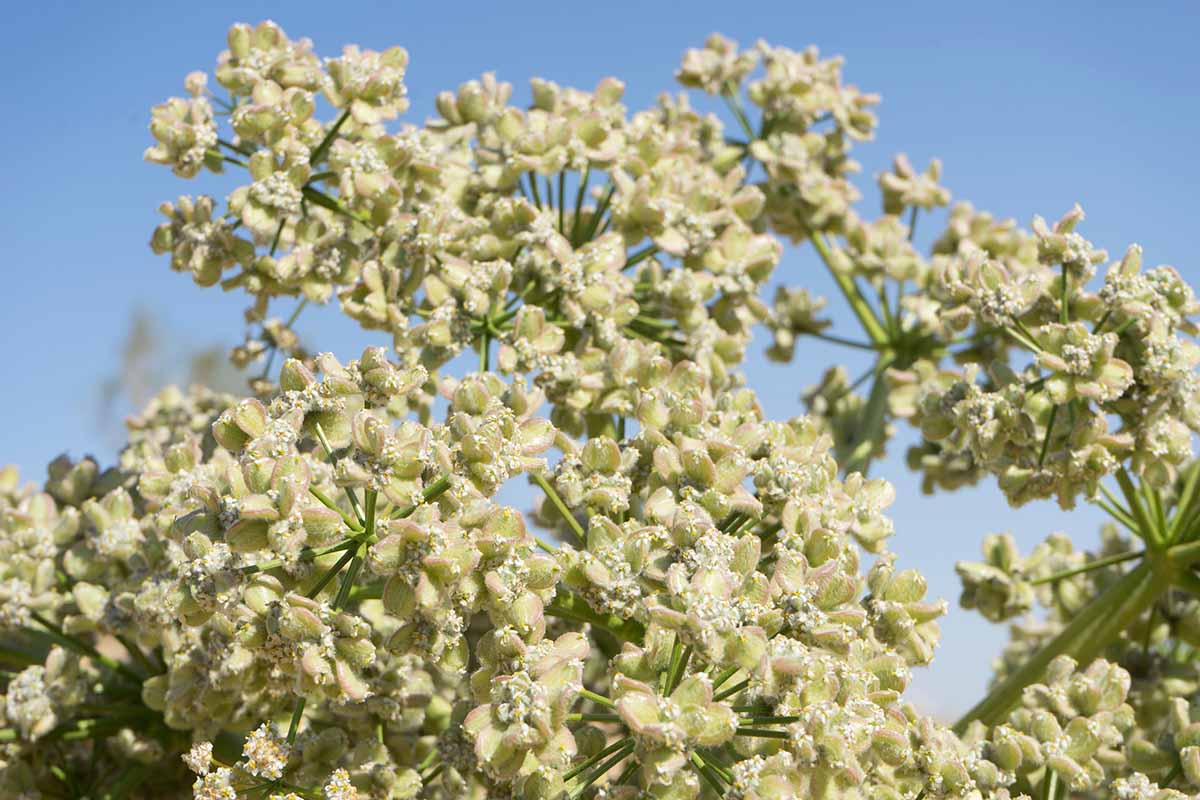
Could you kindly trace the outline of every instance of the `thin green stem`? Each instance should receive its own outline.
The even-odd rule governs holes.
[[[346,109],[338,118],[317,146],[311,153],[309,161],[310,165],[314,165],[320,162],[324,157],[332,145],[335,138],[343,125],[350,116],[350,110]]]
[[[537,179],[535,173],[529,172],[528,176],[535,204],[540,208],[543,206],[540,191],[538,187]]]
[[[620,641],[639,643],[644,639],[645,627],[635,620],[624,620],[614,615],[604,615],[593,610],[584,600],[573,594],[561,591],[545,608],[545,614],[592,625],[606,631]]]
[[[280,220],[270,246],[269,253],[270,257],[274,257],[277,251],[286,222],[286,216]]]
[[[725,795],[725,788],[716,774],[698,752],[692,751],[689,755],[689,759],[694,769],[718,796],[721,797]]]
[[[303,714],[306,703],[306,698],[300,697],[297,701],[289,724],[289,728],[286,737],[288,743],[294,743]]]
[[[1005,326],[1002,330],[1019,344],[1026,349],[1036,353],[1042,350],[1033,340],[1028,338],[1023,334],[1013,328]]]
[[[1065,325],[1070,322],[1070,313],[1069,298],[1070,280],[1068,270],[1064,263],[1061,270],[1060,303],[1060,322]]]
[[[585,234],[580,240],[580,244],[584,243],[593,239],[603,217],[608,208],[616,189],[616,185],[610,182],[607,191],[602,198],[589,221]]]
[[[878,346],[870,343],[860,342],[834,335],[817,332],[811,332],[806,335],[808,335],[821,340],[840,345],[857,349],[872,351],[878,351]]]
[[[751,681],[747,678],[714,695],[714,701],[718,701],[723,700],[743,690],[749,686]]]
[[[572,800],[576,800],[596,781],[602,777],[613,767],[634,751],[634,742],[627,742],[609,758],[596,767],[569,796]]]
[[[1040,344],[1037,338],[1020,319],[1014,317],[1013,321],[1017,328],[1027,339],[1035,352],[1042,352],[1044,349]]]
[[[46,619],[36,612],[30,612],[30,618],[41,626],[51,638],[68,649],[88,657],[112,671],[132,681],[139,686],[144,678],[127,665],[100,653],[96,648],[65,633],[61,627]]]
[[[599,722],[618,722],[622,719],[617,714],[599,713],[575,712],[567,715],[568,721]]]
[[[801,720],[800,716],[790,716],[768,715],[766,716],[750,716],[741,718],[738,722],[749,725],[790,724]]]
[[[1138,319],[1137,317],[1132,317],[1116,328],[1114,332],[1117,336],[1121,335],[1132,326],[1137,323]]]
[[[887,333],[872,309],[863,296],[857,284],[851,276],[844,274],[834,266],[832,253],[829,245],[821,234],[814,232],[809,237],[826,267],[870,339],[878,345],[885,345],[888,340]]]
[[[305,548],[296,556],[299,560],[310,561],[322,556],[349,549],[357,545],[356,539],[346,539],[338,543],[324,548],[315,549]],[[269,561],[260,562],[242,567],[240,571],[244,574],[252,574],[282,567],[289,562],[283,558]]]
[[[600,705],[611,708],[615,708],[615,703],[607,697],[590,690],[583,688],[581,691],[581,696]]]
[[[1043,795],[1043,800],[1056,800],[1058,794],[1059,784],[1059,777],[1057,771],[1049,769],[1045,778],[1045,783]]]
[[[735,735],[759,738],[782,739],[790,739],[791,737],[788,732],[770,729],[738,726],[735,731]]]
[[[736,87],[730,85],[725,87],[722,92],[722,96],[747,136],[749,140],[753,141],[757,136],[750,122],[739,93],[735,89]]]
[[[582,544],[586,545],[587,541],[585,532],[581,525],[565,504],[557,492],[541,474],[533,473],[530,478],[539,486]]]
[[[1137,522],[1140,536],[1150,544],[1158,548],[1161,543],[1149,514],[1143,506],[1138,493],[1127,471],[1123,466],[1116,472],[1116,478],[1124,496],[1127,504]]]
[[[692,645],[689,645],[683,648],[668,681],[667,694],[674,692],[676,688],[680,685],[686,672],[687,666],[693,651]]]
[[[1059,406],[1055,405],[1051,409],[1045,433],[1038,457],[1038,468],[1042,469],[1045,463],[1053,430],[1055,420],[1058,412]]]
[[[313,186],[309,184],[301,188],[302,195],[304,199],[355,222],[357,222],[365,227],[374,229],[369,220],[365,219],[345,208],[338,200]]]
[[[310,486],[309,492],[323,505],[339,514],[346,526],[357,533],[361,533],[363,529],[360,523],[341,508],[330,498],[318,489]]]
[[[347,550],[337,562],[320,579],[306,594],[307,597],[314,598],[334,579],[349,562],[356,558],[358,547],[356,546]]]
[[[114,638],[123,646],[130,655],[148,675],[155,675],[162,671],[141,649],[133,640],[126,636],[116,635]]]
[[[721,686],[740,670],[740,667],[731,667],[722,672],[713,682],[713,687],[714,691],[718,690]]]
[[[317,439],[325,453],[326,457],[332,464],[335,461],[333,451],[320,423],[315,423],[314,430]],[[356,495],[351,487],[345,487],[344,490],[360,527],[364,525],[364,518],[361,506]]]
[[[397,513],[392,515],[392,519],[403,519],[412,515],[421,505],[429,503],[438,498],[451,488],[452,483],[449,476],[442,476],[425,488],[422,494],[422,504],[411,506]]]
[[[659,252],[659,247],[653,243],[644,247],[628,256],[622,269],[628,269],[649,258],[655,255]]]
[[[249,156],[253,155],[253,151],[247,148],[242,147],[227,140],[218,138],[217,142],[219,146],[222,146],[243,156]]]
[[[563,781],[568,782],[572,780],[577,776],[593,767],[614,753],[627,747],[631,742],[628,736],[617,740],[567,772],[563,776]]]
[[[1089,562],[1079,567],[1061,571],[1029,581],[1029,585],[1039,585],[1056,582],[1060,580],[1106,567],[1126,562],[1144,556],[1146,551],[1137,551],[1117,554]]]
[[[573,246],[578,246],[578,237],[580,222],[584,199],[586,195],[587,186],[590,179],[591,164],[589,163],[580,177],[577,189],[570,236],[570,240]]]
[[[566,208],[565,197],[565,170],[560,170],[558,176],[558,228],[560,233],[566,235],[565,226],[565,212]]]
[[[856,471],[867,474],[872,458],[871,454],[880,444],[885,434],[888,390],[885,374],[892,362],[891,358],[883,357],[877,363],[874,371],[875,377],[862,415],[861,432],[852,451],[843,468],[843,473],[847,475]]]

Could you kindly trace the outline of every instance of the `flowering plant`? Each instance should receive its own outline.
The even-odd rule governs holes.
[[[490,73],[438,97],[436,119],[406,124],[405,51],[350,48],[327,60],[267,22],[233,26],[213,77],[189,74],[185,94],[153,109],[148,159],[186,178],[234,172],[242,181],[223,199],[189,195],[167,204],[150,244],[199,285],[246,293],[250,334],[232,355],[238,365],[261,364],[247,397],[169,388],[128,423],[129,441],[115,466],[58,458],[40,488],[0,472],[0,795],[7,797],[358,798],[701,799],[1111,797],[1165,800],[1200,795],[1200,466],[1192,451],[1200,416],[1195,294],[1171,267],[1144,270],[1136,245],[1097,278],[1108,257],[1080,235],[1081,209],[1027,231],[960,203],[927,254],[912,244],[920,213],[950,204],[938,162],[919,172],[902,156],[878,179],[882,213],[862,215],[851,149],[874,134],[876,97],[842,82],[842,61],[761,43],[747,51],[717,34],[684,56],[677,81],[727,104],[733,129],[680,94],[630,114],[616,78],[585,91],[534,79],[527,109]],[[1009,536],[987,536],[981,562],[959,564],[964,604],[993,621],[1017,619],[988,695],[950,727],[905,702],[911,670],[932,660],[944,607],[889,549],[891,486],[868,471],[906,421],[920,434],[907,459],[930,493],[994,479],[1011,502],[1095,503],[1113,517],[1097,552],[1081,552],[1059,534],[1022,556]],[[807,415],[770,421],[738,370],[759,325],[771,332],[770,357],[790,361],[806,336],[869,352],[872,366],[857,380],[835,366],[805,396]],[[764,302],[785,242],[812,244],[862,331],[834,333],[822,300],[790,277]],[[384,342],[350,361],[307,350],[292,327],[311,305],[332,305]],[[541,501],[527,512],[500,504],[496,493],[511,480],[531,482]]]

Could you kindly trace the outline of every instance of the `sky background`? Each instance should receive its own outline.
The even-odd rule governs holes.
[[[131,316],[140,307],[159,315],[174,349],[239,343],[244,296],[199,289],[147,248],[160,202],[207,189],[142,161],[151,106],[181,92],[186,72],[212,69],[230,23],[273,18],[293,37],[309,36],[321,55],[336,55],[346,42],[379,49],[399,43],[409,50],[410,122],[430,116],[435,95],[492,69],[516,87],[515,99],[524,103],[530,76],[590,89],[608,74],[624,79],[629,109],[647,107],[659,92],[677,90],[671,77],[682,53],[717,30],[747,45],[761,37],[797,49],[816,43],[824,54],[844,54],[846,81],[883,95],[878,139],[857,148],[866,215],[877,213],[873,177],[903,151],[921,168],[934,156],[944,159],[944,183],[960,198],[1027,226],[1034,213],[1054,220],[1078,200],[1089,215],[1081,232],[1117,257],[1131,241],[1143,244],[1147,265],[1172,264],[1197,283],[1198,101],[1200,4],[1179,2],[1109,9],[1110,3],[748,3],[400,2],[19,3],[6,7],[0,70],[5,109],[0,130],[0,346],[4,366],[0,397],[0,463],[16,463],[26,478],[42,480],[46,463],[61,451],[113,460],[114,444],[99,413],[99,385],[116,371]],[[920,495],[917,479],[903,468],[904,434],[875,471],[896,485],[894,551],[929,578],[932,593],[952,601],[938,657],[916,677],[913,696],[928,710],[951,715],[978,700],[1005,632],[958,608],[954,560],[976,559],[984,533],[1013,530],[1026,550],[1051,531],[1064,530],[1080,542],[1093,542],[1102,515],[1089,507],[1068,515],[1046,502],[1013,511],[992,485],[930,499]],[[823,346],[803,348],[794,366],[768,365],[757,346],[745,372],[772,418],[799,413],[798,393],[844,353]],[[370,341],[327,309],[306,312],[297,329],[309,344],[351,359]],[[811,252],[788,250],[776,276],[838,299]],[[925,217],[918,238],[926,244],[939,222]]]

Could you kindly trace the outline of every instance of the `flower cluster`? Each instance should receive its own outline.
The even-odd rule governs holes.
[[[96,796],[358,800],[529,798],[996,800],[1101,796],[1173,800],[1200,792],[1200,576],[1200,466],[1192,462],[1192,433],[1200,430],[1196,298],[1174,269],[1143,270],[1134,247],[1089,289],[1106,255],[1077,234],[1081,210],[1027,232],[959,203],[926,256],[912,243],[918,216],[950,204],[938,161],[919,172],[903,155],[878,179],[883,214],[860,216],[851,148],[874,137],[876,97],[843,82],[841,59],[759,43],[748,51],[718,34],[685,55],[676,79],[726,103],[736,129],[679,95],[630,112],[616,78],[585,91],[534,79],[527,108],[491,73],[436,98],[438,117],[422,125],[394,121],[408,109],[405,51],[349,48],[331,59],[269,22],[233,26],[213,77],[188,75],[187,95],[154,108],[147,159],[186,177],[246,171],[223,201],[205,194],[168,203],[150,244],[201,286],[245,292],[251,329],[233,361],[263,364],[246,397],[166,389],[128,423],[129,442],[113,467],[59,457],[41,487],[0,471],[0,794],[6,797]],[[994,474],[1011,501],[1094,499],[1132,534],[1107,529],[1099,552],[1083,553],[1058,534],[1023,557],[1010,536],[986,538],[983,563],[960,564],[964,604],[993,621],[1017,620],[988,697],[950,728],[905,701],[912,673],[933,659],[945,606],[890,550],[892,486],[868,475],[902,418],[922,434],[908,457],[930,488],[955,488]],[[773,338],[770,357],[787,362],[807,335],[872,353],[862,379],[834,366],[805,396],[808,415],[771,421],[738,370],[760,324]],[[865,342],[833,334],[825,299],[786,283],[762,301],[786,241],[811,243],[863,329]],[[303,348],[292,327],[305,307],[331,305],[387,342],[348,362]],[[540,501],[526,512],[504,501],[513,482],[531,483]],[[271,317],[291,297],[291,318]]]

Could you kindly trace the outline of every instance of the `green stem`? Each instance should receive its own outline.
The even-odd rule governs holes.
[[[1177,541],[1183,532],[1183,526],[1189,514],[1193,502],[1196,497],[1197,484],[1200,479],[1200,460],[1188,467],[1189,472],[1185,481],[1184,488],[1176,503],[1173,517],[1168,532],[1168,541]]]
[[[749,120],[745,109],[742,103],[740,95],[735,91],[736,87],[729,85],[724,88],[722,95],[730,109],[746,134],[748,139],[752,141],[757,138],[756,134]]]
[[[1059,777],[1056,771],[1049,769],[1045,778],[1045,784],[1043,796],[1044,800],[1055,800],[1058,793],[1059,783]]]
[[[1060,318],[1060,322],[1065,325],[1070,322],[1069,291],[1070,283],[1069,275],[1065,263],[1061,271]]]
[[[126,650],[135,661],[146,671],[147,675],[154,675],[162,672],[141,649],[134,641],[125,636],[118,635],[114,637]]]
[[[591,240],[594,236],[601,222],[602,217],[608,208],[616,189],[615,184],[610,183],[607,191],[601,200],[589,221],[588,226],[584,236],[580,240],[581,244]]]
[[[740,670],[740,667],[731,667],[722,672],[713,682],[713,689],[716,690]]]
[[[583,600],[576,595],[560,591],[553,601],[546,605],[545,614],[582,623],[586,623],[605,630],[620,641],[639,643],[644,639],[645,627],[635,620],[624,620],[614,615],[604,615],[595,611]]]
[[[1140,533],[1137,524],[1125,509],[1124,509],[1109,496],[1108,501],[1100,498],[1095,499],[1096,504],[1099,506],[1117,521],[1123,525],[1132,533],[1140,537]],[[1101,489],[1108,495],[1107,489],[1101,485]]]
[[[348,210],[336,199],[311,185],[305,185],[301,190],[304,199],[364,226],[368,228],[373,228],[369,221]]]
[[[669,686],[671,693],[680,685],[686,672],[688,664],[693,652],[693,646],[689,645],[684,648],[675,671],[674,672]]]
[[[1056,582],[1060,580],[1128,561],[1144,556],[1146,551],[1136,551],[1117,554],[1089,562],[1079,567],[1061,571],[1029,581],[1029,585],[1039,585]]]
[[[1194,541],[1189,543],[1173,546],[1165,554],[1171,562],[1177,565],[1188,566],[1200,560],[1200,541]]]
[[[860,342],[833,335],[816,332],[811,332],[807,334],[815,338],[832,343],[863,350],[875,351],[878,350],[878,346],[874,344]]]
[[[565,170],[560,170],[558,176],[558,226],[560,234],[565,235],[565,195]]]
[[[1045,435],[1041,447],[1038,460],[1038,469],[1043,468],[1048,451],[1053,429],[1054,423],[1060,406],[1056,405],[1052,407],[1048,421]]]
[[[1158,579],[1149,563],[1143,562],[1111,585],[1090,603],[1052,640],[1030,657],[957,722],[953,729],[961,735],[972,721],[980,720],[989,725],[997,724],[1020,697],[1025,688],[1041,679],[1051,661],[1059,655],[1071,655],[1081,663],[1086,663],[1106,646],[1135,618],[1169,588],[1169,584]]]
[[[320,502],[328,508],[338,513],[342,518],[346,526],[357,533],[361,533],[363,529],[360,523],[348,514],[341,508],[330,498],[319,490],[310,486],[309,492]]]
[[[751,681],[747,678],[714,695],[714,701],[721,701],[741,691],[749,686]]]
[[[557,492],[541,474],[533,473],[530,478],[539,486],[575,534],[581,543],[586,546],[586,535],[581,525],[565,504]]]
[[[580,177],[577,189],[573,216],[570,236],[570,240],[573,247],[577,247],[579,243],[578,238],[581,214],[588,184],[590,177],[591,165],[589,163]]]
[[[539,209],[542,208],[543,203],[542,202],[536,176],[534,173],[530,172],[528,176],[534,200]]]
[[[615,708],[615,703],[610,699],[593,691],[583,688],[581,691],[581,696],[598,704],[611,708]]]
[[[628,269],[649,258],[655,255],[659,252],[659,247],[653,243],[646,246],[627,257],[627,259],[622,269]]]
[[[725,789],[717,775],[700,755],[699,753],[692,751],[689,755],[689,760],[695,770],[716,794],[719,798],[725,796]]]
[[[735,731],[735,735],[759,738],[782,739],[791,739],[790,734],[784,731],[780,731],[769,729],[746,727],[739,726]]]
[[[298,560],[310,561],[322,556],[349,549],[357,544],[354,539],[346,539],[336,544],[318,549],[304,548],[297,556]],[[252,574],[266,571],[284,566],[289,561],[282,559],[275,559],[241,567],[242,574]]]
[[[225,147],[243,156],[252,156],[254,152],[249,149],[241,147],[227,140],[218,138],[217,142],[219,146]]]
[[[357,556],[358,547],[356,546],[347,550],[331,569],[324,574],[315,586],[310,589],[306,594],[307,597],[314,598],[338,575],[345,566]]]
[[[579,712],[567,714],[568,721],[599,722],[620,722],[622,718],[615,714],[601,713],[592,713]]]
[[[449,476],[442,476],[423,491],[422,496],[422,503],[411,507],[392,515],[392,519],[403,519],[412,515],[421,505],[429,503],[435,500],[451,488],[451,481]]]
[[[315,423],[314,428],[315,434],[327,458],[332,465],[335,461],[333,451],[320,423]],[[361,506],[356,495],[351,487],[346,487],[344,489],[360,528],[364,523],[364,518]]]
[[[851,276],[844,274],[834,267],[830,246],[821,234],[814,232],[809,237],[823,262],[862,325],[869,338],[878,345],[885,345],[888,340],[887,334],[877,317],[863,296],[857,284]]]
[[[297,701],[290,721],[286,739],[289,744],[294,743],[303,714],[306,703],[306,698],[300,697]]]
[[[577,800],[594,782],[602,777],[613,767],[634,751],[634,742],[627,742],[607,760],[601,763],[569,796],[573,800]]]
[[[1147,510],[1143,506],[1138,493],[1127,471],[1123,466],[1116,472],[1116,478],[1124,496],[1127,504],[1131,510],[1137,522],[1141,537],[1156,548],[1161,545],[1156,531]]]
[[[599,763],[612,754],[627,747],[631,741],[627,736],[618,740],[589,758],[563,775],[563,781],[568,782]]]
[[[891,363],[891,358],[881,358],[877,363],[874,371],[875,375],[862,418],[862,431],[855,445],[843,468],[843,474],[848,475],[856,470],[865,476],[871,463],[871,453],[882,440],[885,429],[888,393],[884,374]]]
[[[112,671],[129,679],[139,686],[143,682],[143,677],[126,665],[100,653],[94,647],[67,634],[57,625],[46,619],[36,612],[30,612],[30,618],[44,628],[51,638],[68,649],[88,657]]]
[[[330,148],[339,131],[350,115],[350,110],[346,109],[338,118],[319,144],[311,153],[309,161],[310,165],[314,165],[320,162]]]

